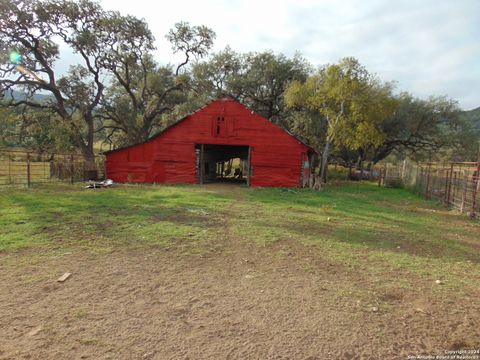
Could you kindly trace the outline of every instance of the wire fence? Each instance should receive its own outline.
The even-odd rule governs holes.
[[[101,179],[105,178],[105,173],[104,158],[100,156],[96,157],[94,169],[89,167],[83,157],[77,154],[39,154],[31,151],[15,150],[4,150],[0,149],[0,186],[19,185],[24,185],[29,187],[34,184],[45,183],[64,182],[68,182],[72,183],[76,182]]]
[[[402,186],[413,189],[422,194],[427,198],[440,200],[446,205],[467,214],[473,218],[479,217],[480,207],[480,162],[449,162],[427,163],[414,164],[405,161],[401,164],[397,165],[388,164],[384,166],[378,185],[391,186]]]

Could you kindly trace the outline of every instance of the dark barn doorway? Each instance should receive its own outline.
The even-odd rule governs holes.
[[[249,187],[250,179],[250,146],[224,145],[200,144],[195,147],[196,151],[197,163],[196,162],[198,179],[201,184],[206,183],[219,182],[228,183],[245,184]]]

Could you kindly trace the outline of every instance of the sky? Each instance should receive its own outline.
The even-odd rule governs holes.
[[[469,110],[480,106],[480,0],[291,0],[264,1],[260,0],[184,0],[180,1],[116,0],[100,0],[105,9],[118,11],[124,15],[128,14],[145,19],[156,39],[156,60],[162,64],[178,62],[164,36],[176,22],[186,21],[193,25],[206,25],[215,31],[217,35],[213,51],[220,51],[228,45],[236,52],[245,52],[270,50],[292,57],[297,50],[315,66],[336,62],[344,56],[355,56],[369,71],[376,74],[384,81],[397,81],[397,91],[407,91],[421,98],[445,95],[458,101],[461,108]]]

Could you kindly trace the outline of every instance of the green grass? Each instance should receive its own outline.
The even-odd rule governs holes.
[[[44,186],[28,190],[4,190],[0,192],[0,251],[11,250],[34,245],[44,245],[56,247],[64,245],[78,245],[89,246],[93,248],[143,244],[169,245],[171,243],[189,239],[198,243],[206,242],[218,229],[211,225],[217,210],[227,204],[228,198],[221,194],[211,194],[192,187],[159,187],[121,186],[114,189],[100,190],[79,190],[78,186],[61,185],[57,186]]]
[[[229,239],[241,243],[254,243],[262,247],[280,241],[291,240],[319,248],[324,259],[347,265],[354,269],[371,273],[405,271],[426,277],[450,279],[459,286],[480,277],[480,223],[444,209],[441,205],[423,199],[405,190],[380,188],[373,184],[348,183],[321,191],[308,190],[231,188],[210,186],[151,186],[119,185],[111,189],[85,190],[76,185],[41,186],[31,189],[0,189],[0,251],[7,254],[23,248],[45,249],[52,252],[60,252],[78,246],[96,252],[108,252],[118,247],[147,247],[177,248],[188,254],[203,254],[227,248]]]

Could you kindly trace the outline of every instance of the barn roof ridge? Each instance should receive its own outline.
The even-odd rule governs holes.
[[[190,113],[149,137],[147,140],[129,145],[106,151],[100,153],[104,155],[126,149],[142,144],[149,142],[155,139],[167,131],[185,120],[191,116],[204,109],[214,102],[223,99],[228,98],[232,101],[237,102],[253,113],[254,113],[268,121],[282,130],[315,153],[318,153],[312,147],[304,142],[287,130],[280,126],[274,123],[270,120],[257,113],[246,105],[241,103],[237,98],[230,94],[226,93],[222,93],[219,97],[213,98],[209,100],[202,106]]]

